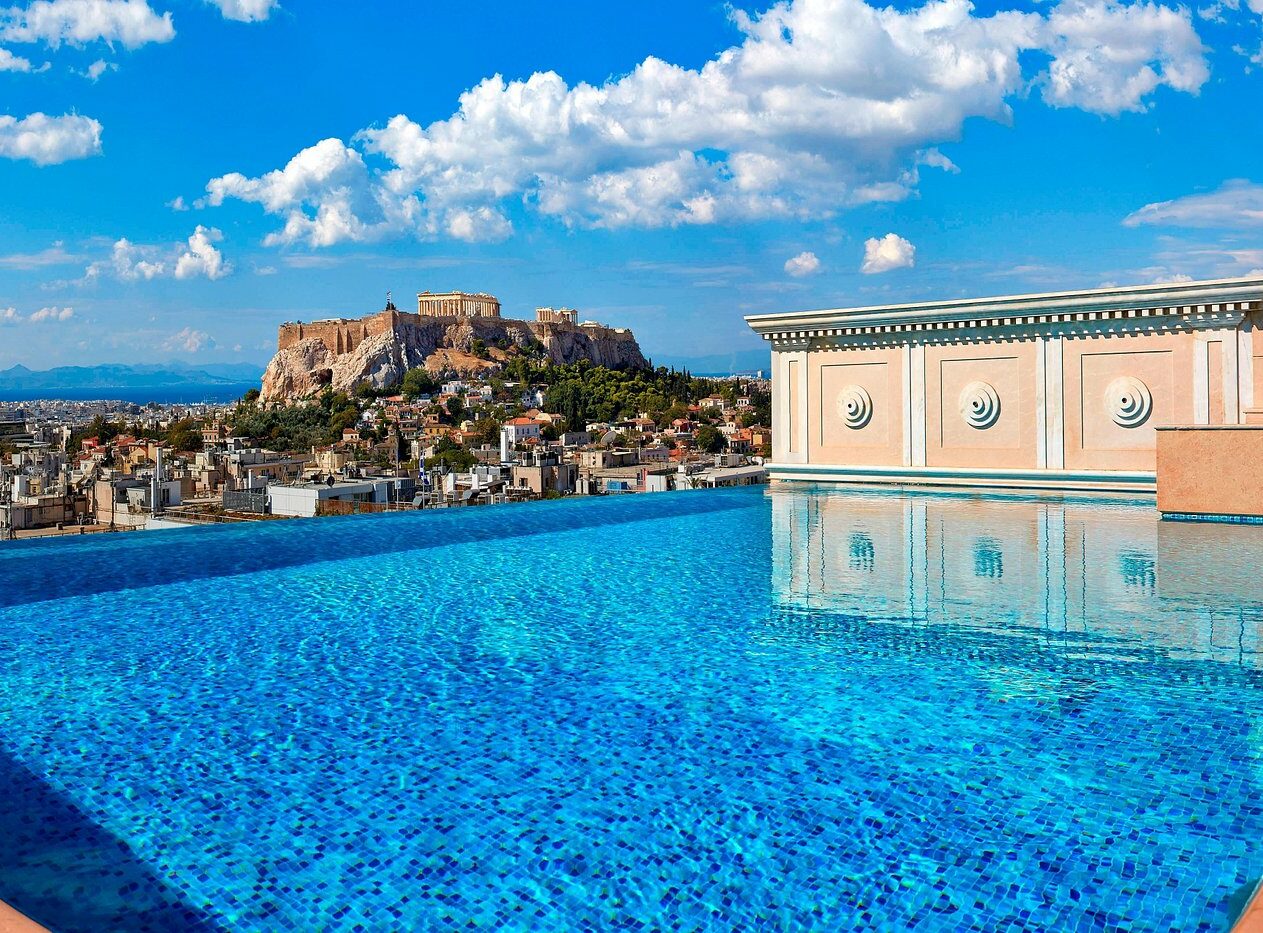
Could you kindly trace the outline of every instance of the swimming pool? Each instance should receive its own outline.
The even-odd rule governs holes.
[[[56,930],[615,929],[1223,930],[1263,870],[1262,591],[1251,578],[1263,561],[1263,528],[1159,523],[1150,507],[1114,503],[881,493],[783,486],[109,536],[0,545],[0,787],[0,897]]]

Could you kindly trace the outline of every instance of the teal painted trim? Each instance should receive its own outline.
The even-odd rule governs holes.
[[[839,481],[863,483],[926,485],[962,485],[1060,489],[1068,488],[1122,490],[1151,494],[1156,490],[1156,473],[1144,471],[1091,471],[1004,469],[977,469],[913,467],[847,466],[842,465],[769,463],[764,465],[772,479]]]
[[[1263,525],[1263,515],[1258,516],[1252,515],[1237,515],[1206,513],[1189,513],[1172,512],[1162,513],[1161,519],[1165,521],[1214,523]]]

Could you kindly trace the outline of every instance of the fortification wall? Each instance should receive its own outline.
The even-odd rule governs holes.
[[[401,319],[419,320],[418,316],[394,311],[383,311],[360,319],[338,319],[310,322],[286,322],[280,326],[278,334],[278,350],[285,350],[303,340],[320,339],[331,352],[339,354],[351,352],[370,337],[391,331]]]

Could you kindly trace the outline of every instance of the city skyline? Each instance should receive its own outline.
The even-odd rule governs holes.
[[[740,369],[763,351],[741,319],[747,313],[1249,274],[1263,267],[1263,196],[1253,156],[1263,130],[1242,115],[1258,94],[1263,28],[1257,0],[1197,7],[1101,3],[870,6],[856,0],[679,7],[660,3],[507,7],[473,27],[466,14],[385,1],[360,10],[324,3],[42,0],[0,13],[0,79],[9,100],[0,119],[0,182],[7,194],[0,226],[0,367],[102,363],[266,361],[281,320],[370,314],[385,295],[458,289],[496,294],[508,317],[527,317],[536,305],[564,305],[634,331],[655,362],[729,356]]]

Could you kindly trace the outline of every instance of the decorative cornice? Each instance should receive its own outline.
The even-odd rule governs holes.
[[[805,343],[814,346],[839,346],[857,343],[956,342],[987,340],[1029,339],[1053,332],[1072,336],[1108,333],[1165,332],[1187,329],[1237,327],[1248,312],[1263,310],[1263,278],[1250,278],[965,300],[748,316],[746,322],[777,349],[803,349]]]

